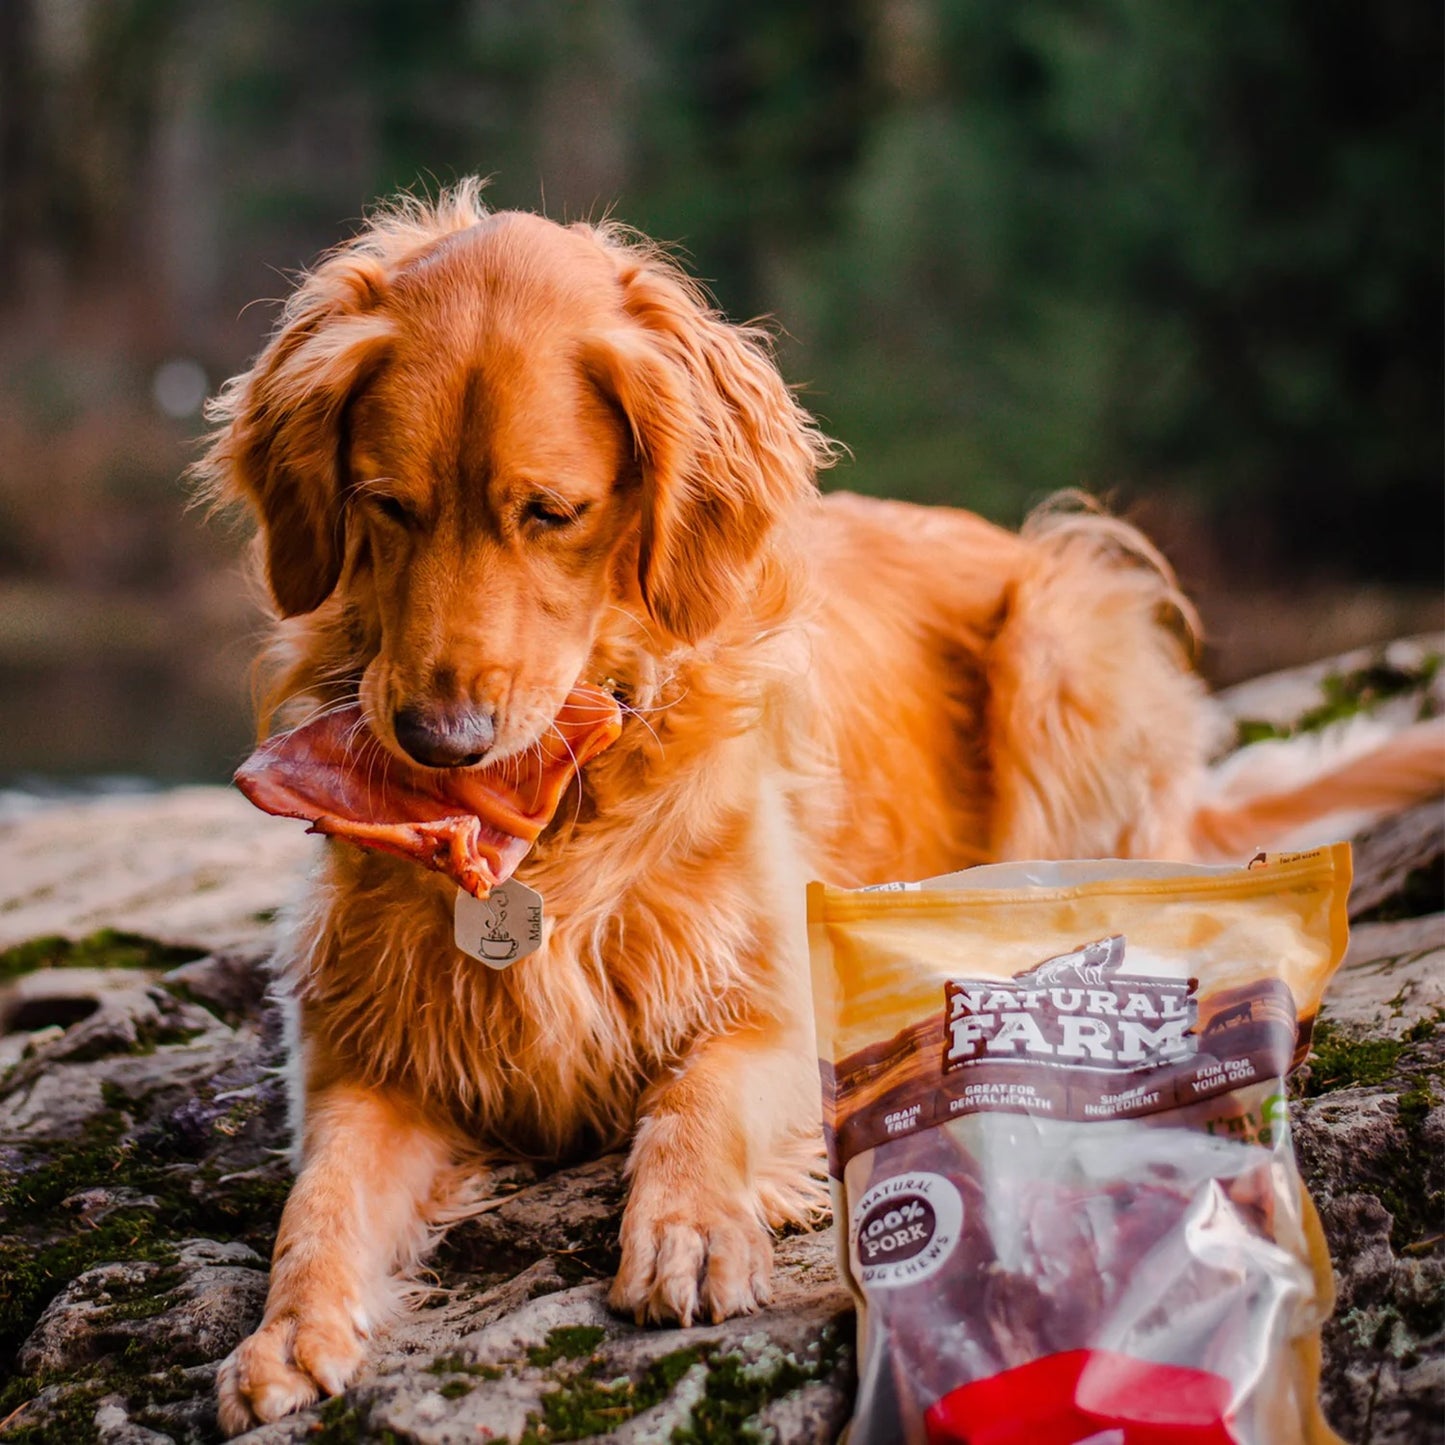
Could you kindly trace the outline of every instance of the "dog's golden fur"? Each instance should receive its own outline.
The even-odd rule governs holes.
[[[396,709],[418,703],[490,709],[497,757],[535,743],[578,679],[613,685],[628,707],[622,740],[594,762],[519,874],[544,895],[550,930],[538,954],[500,974],[459,955],[452,942],[452,885],[392,856],[329,843],[280,957],[298,1064],[298,1177],[280,1227],[264,1321],[221,1369],[221,1421],[231,1433],[345,1387],[437,1224],[460,1209],[487,1158],[628,1147],[630,1187],[612,1303],[642,1320],[721,1319],[767,1301],[771,1229],[815,1207],[818,1094],[800,903],[809,875],[853,886],[1012,856],[1189,855],[1208,725],[1181,639],[1188,610],[1162,561],[1133,529],[1085,509],[1046,510],[1015,536],[968,514],[817,493],[814,477],[833,452],[781,381],[760,334],[725,323],[671,261],[622,230],[484,212],[470,182],[431,205],[403,202],[302,278],[268,347],[214,405],[218,426],[200,470],[217,494],[253,505],[278,622],[262,711],[266,725],[359,697],[380,744],[397,750]]]

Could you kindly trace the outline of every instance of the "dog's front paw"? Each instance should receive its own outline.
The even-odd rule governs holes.
[[[310,1405],[322,1394],[331,1395],[342,1392],[358,1372],[364,1357],[364,1333],[343,1310],[333,1309],[318,1315],[281,1314],[266,1321],[258,1331],[242,1342],[221,1365],[218,1374],[218,1417],[222,1429],[228,1437]]]
[[[739,1205],[713,1204],[683,1209],[675,1199],[651,1204],[635,1195],[625,1210],[621,1234],[622,1262],[608,1299],[613,1309],[632,1315],[637,1323],[675,1321],[687,1328],[700,1312],[716,1323],[733,1316],[753,1312],[771,1300],[772,1242],[770,1232],[753,1211]]]

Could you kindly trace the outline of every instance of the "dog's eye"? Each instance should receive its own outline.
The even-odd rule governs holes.
[[[558,530],[571,525],[578,521],[588,509],[588,504],[582,503],[570,509],[551,497],[534,497],[524,505],[523,514],[524,520],[542,530]]]
[[[410,530],[417,527],[419,519],[409,506],[394,496],[379,493],[372,495],[367,499],[372,508],[383,518],[390,523]]]

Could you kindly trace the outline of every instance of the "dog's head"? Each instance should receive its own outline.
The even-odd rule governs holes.
[[[727,324],[668,259],[611,227],[561,226],[526,213],[485,214],[467,185],[433,208],[410,205],[384,215],[304,278],[254,368],[230,382],[212,409],[219,426],[199,470],[218,493],[247,498],[259,517],[268,586],[283,617],[334,613],[362,643],[360,696],[373,729],[388,745],[430,766],[456,766],[518,753],[542,736],[571,686],[588,670],[601,631],[618,608],[676,647],[698,643],[748,606],[757,568],[779,526],[809,494],[829,448],[785,387],[758,332]]]

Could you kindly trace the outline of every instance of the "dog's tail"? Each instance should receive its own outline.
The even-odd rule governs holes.
[[[985,654],[988,694],[986,725],[992,771],[991,843],[994,857],[1148,857],[1243,863],[1261,849],[1295,849],[1349,837],[1386,815],[1445,794],[1445,718],[1406,725],[1363,716],[1321,732],[1253,744],[1211,769],[1204,765],[1216,731],[1190,656],[1198,624],[1166,561],[1135,528],[1077,494],[1063,494],[1035,512],[1021,529],[1028,555],[1005,599],[1000,625]]]
[[[992,785],[991,844],[995,858],[1080,857],[1185,857],[1190,846],[1187,834],[1209,744],[1204,688],[1191,667],[1196,618],[1165,559],[1136,528],[1077,493],[1064,493],[1037,509],[1020,530],[1026,556],[1005,597],[1001,621],[985,655],[988,695],[986,724]]]
[[[1206,780],[1205,795],[1192,820],[1194,853],[1202,860],[1238,861],[1261,849],[1295,849],[1346,838],[1391,813],[1445,794],[1445,717],[1419,722],[1401,729],[1364,717],[1320,734],[1260,742],[1244,748],[1213,770]]]

